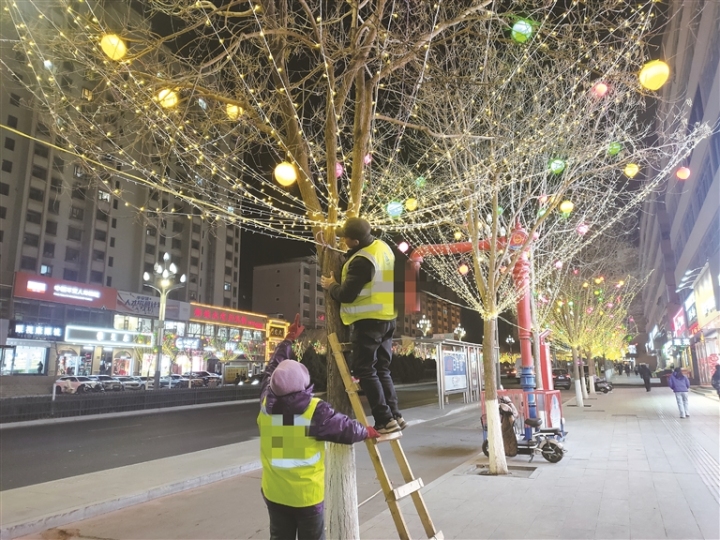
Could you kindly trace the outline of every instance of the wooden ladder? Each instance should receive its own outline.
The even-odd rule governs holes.
[[[367,438],[365,442],[383,492],[401,540],[411,540],[407,525],[400,509],[399,501],[407,496],[411,496],[428,538],[440,540],[444,538],[442,532],[436,530],[428,511],[420,491],[424,484],[421,478],[415,478],[403,450],[399,440],[402,436],[402,432],[394,432],[375,439]],[[335,333],[328,335],[328,340],[336,363],[357,420],[367,427],[368,422],[358,394],[359,385],[353,381],[343,353],[343,348]],[[382,442],[389,442],[403,477],[405,484],[394,488],[384,466],[378,444]]]

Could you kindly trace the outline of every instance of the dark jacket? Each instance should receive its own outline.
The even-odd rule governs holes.
[[[716,368],[711,380],[711,383],[713,387],[714,388],[720,392],[720,369]]]
[[[668,383],[671,389],[675,392],[688,392],[690,384],[689,379],[684,375],[682,373],[678,374],[674,371],[668,378]]]
[[[345,278],[342,283],[333,285],[329,290],[330,296],[338,302],[348,304],[354,302],[364,286],[374,278],[374,267],[370,261],[365,257],[357,257],[349,264]],[[374,242],[375,238],[371,236],[356,247],[346,253],[346,261],[360,250],[368,246]]]
[[[327,402],[321,400],[317,405],[307,434],[319,440],[345,444],[351,444],[365,440],[368,436],[367,430],[363,425],[343,414],[333,410]],[[281,362],[290,358],[292,349],[292,341],[284,340],[277,347],[264,372],[261,384],[260,402],[266,399],[266,409],[269,414],[298,415],[303,413],[307,408],[312,397],[313,386],[311,385],[303,391],[297,392],[283,396],[276,396],[270,387],[270,376]],[[292,513],[298,517],[313,515],[323,512],[324,502],[314,506],[299,508],[295,508],[271,502],[263,496],[267,505],[272,508]]]

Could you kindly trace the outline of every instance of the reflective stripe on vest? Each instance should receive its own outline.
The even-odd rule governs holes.
[[[314,412],[320,400],[312,397],[308,408],[300,415],[267,414],[266,400],[263,401],[258,419],[260,429],[262,473],[262,488],[264,496],[270,501],[292,507],[314,506],[324,500],[325,443],[309,436],[308,431]]]
[[[352,261],[357,257],[364,257],[371,262],[374,268],[373,279],[364,286],[353,303],[342,303],[340,313],[343,324],[349,325],[359,320],[367,319],[388,320],[395,319],[397,315],[394,306],[394,266],[395,258],[393,253],[387,244],[380,240],[375,240],[372,244],[358,251],[350,257],[343,267],[342,272],[342,281],[346,279],[348,269]]]

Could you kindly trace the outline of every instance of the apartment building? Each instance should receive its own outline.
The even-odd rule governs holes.
[[[419,311],[414,313],[405,313],[404,308],[404,302],[398,302],[398,310],[397,335],[419,337],[423,335],[423,331],[417,327],[419,321],[424,317],[430,322],[430,329],[427,336],[435,334],[454,334],[456,329],[460,326],[460,315],[461,309],[457,303],[457,296],[450,289],[437,283],[431,282],[419,282],[418,287]]]
[[[699,122],[705,122],[716,128],[714,135],[697,146],[684,164],[691,172],[688,179],[672,176],[661,191],[647,201],[643,209],[640,230],[641,267],[643,274],[651,276],[642,294],[644,316],[648,335],[646,350],[656,357],[658,367],[680,365],[689,370],[696,381],[706,383],[718,358],[718,309],[720,305],[720,207],[720,75],[720,3],[703,1],[687,2],[677,0],[670,3],[670,23],[664,37],[660,56],[670,64],[673,75],[661,91],[658,103],[657,126],[660,133],[669,131],[676,103],[685,103],[689,129]]]

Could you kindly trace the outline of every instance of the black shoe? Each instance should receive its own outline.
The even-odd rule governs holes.
[[[400,428],[402,430],[403,430],[407,427],[407,423],[402,416],[397,416],[396,415],[395,420]]]
[[[376,425],[375,428],[378,433],[383,434],[388,434],[401,431],[401,428],[398,423],[395,419],[391,419],[389,422],[384,425]]]

